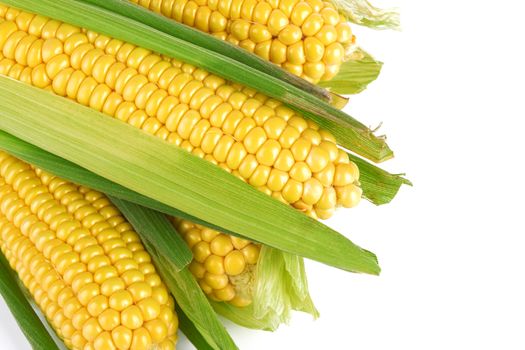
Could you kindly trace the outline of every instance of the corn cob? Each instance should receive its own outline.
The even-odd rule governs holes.
[[[99,350],[122,349],[151,349],[154,345],[159,349],[174,349],[178,322],[174,309],[174,302],[156,271],[137,234],[103,194],[63,180],[19,160],[0,151],[0,246],[3,253],[57,333],[70,349]]]
[[[221,167],[264,192],[312,216],[324,219],[330,217],[337,206],[354,207],[362,196],[358,185],[359,171],[343,150],[338,149],[333,136],[278,102],[247,88],[229,83],[218,77],[195,67],[157,55],[145,49],[89,31],[50,19],[2,6],[0,10],[0,73],[75,100],[157,136]]]
[[[348,50],[355,45],[355,38],[349,24],[332,3],[319,0],[162,0],[131,0],[131,1],[163,15],[237,45],[313,83],[330,80],[337,74]]]
[[[252,290],[255,268],[259,257],[260,245],[241,238],[230,236],[188,221],[176,218],[172,218],[174,225],[193,251],[194,259],[188,268],[197,280],[203,291],[211,298],[217,301],[224,301],[238,307],[243,307],[252,303]]]

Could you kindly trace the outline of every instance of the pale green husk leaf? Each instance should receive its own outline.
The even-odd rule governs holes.
[[[375,29],[389,29],[400,30],[400,16],[398,10],[394,8],[386,9],[381,9],[374,6],[367,0],[331,0],[335,5],[348,19],[354,23]]]

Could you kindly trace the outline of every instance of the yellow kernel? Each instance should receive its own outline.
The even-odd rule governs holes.
[[[245,259],[243,253],[238,250],[235,250],[228,253],[224,259],[224,269],[226,273],[231,276],[237,275],[243,272],[245,268]]]
[[[289,174],[286,172],[275,168],[271,170],[268,180],[267,185],[270,190],[276,192],[281,191],[288,181],[289,179]]]
[[[227,276],[223,274],[218,275],[209,273],[210,272],[206,272],[204,278],[204,280],[208,286],[209,285],[212,289],[221,289],[227,286],[229,281]]]
[[[121,350],[129,349],[131,345],[133,335],[133,331],[121,325],[112,330],[111,334],[113,342],[118,349]]]
[[[254,244],[249,244],[241,250],[242,253],[247,264],[256,264],[259,256],[259,252],[260,248]]]
[[[127,287],[127,291],[130,293],[132,297],[134,302],[137,302],[145,298],[146,298],[150,297],[152,293],[152,289],[150,285],[148,283],[144,282],[140,281],[142,282],[136,282]]]
[[[229,236],[221,234],[214,238],[211,242],[209,246],[210,246],[211,253],[212,253],[219,256],[226,256],[229,252],[233,250],[233,245]]]
[[[109,306],[113,309],[119,311],[121,311],[133,304],[133,298],[130,292],[126,290],[121,290],[114,292],[109,298]]]
[[[99,334],[96,338],[93,343],[93,346],[95,350],[116,350],[115,344],[114,344],[110,333],[106,331]]]
[[[198,262],[203,263],[211,253],[210,246],[207,242],[201,241],[194,246],[192,250],[194,255],[194,259]]]
[[[143,320],[145,321],[149,321],[154,319],[157,318],[160,312],[160,307],[161,307],[158,301],[151,297],[143,299],[137,303],[137,305],[140,309],[142,313]]]
[[[289,179],[282,191],[282,195],[285,200],[289,203],[293,203],[297,201],[301,198],[303,190],[303,186],[302,183],[293,179]]]
[[[204,266],[208,272],[219,275],[220,274],[224,274],[224,260],[222,256],[216,255],[210,255],[206,260],[204,263]]]
[[[137,327],[137,329],[134,329],[133,334],[132,341],[130,349],[137,350],[147,350],[150,348],[152,340],[149,331],[143,327]]]
[[[273,39],[272,42],[270,50],[270,58],[271,62],[278,64],[281,64],[285,62],[287,58],[287,46],[277,39]]]
[[[354,184],[350,184],[342,187],[337,187],[335,188],[337,196],[337,203],[341,205],[346,208],[350,208],[354,207],[358,205],[361,199],[362,195],[362,189]]]
[[[100,325],[103,330],[110,331],[116,327],[120,325],[120,313],[117,311],[113,309],[107,309],[101,313],[98,317],[98,321]]]
[[[274,167],[279,170],[284,171],[289,171],[295,163],[295,160],[292,151],[285,149],[281,150],[281,151],[274,164]]]
[[[264,165],[269,166],[273,166],[281,150],[281,146],[279,142],[273,139],[269,139],[257,150],[256,156],[258,163]]]
[[[139,307],[135,305],[132,305],[122,311],[121,314],[121,324],[126,327],[133,330],[137,329],[142,326],[143,322],[142,313]]]
[[[111,277],[106,280],[102,283],[100,287],[101,293],[102,294],[108,297],[110,297],[110,296],[118,291],[125,289],[126,286],[122,278],[118,277]]]
[[[333,182],[334,186],[345,186],[351,184],[357,180],[358,180],[359,173],[357,167],[354,163],[341,163],[336,165],[335,173]]]
[[[95,318],[91,318],[85,322],[84,323],[82,327],[82,336],[89,342],[91,342],[95,340],[95,339],[103,330],[98,322],[99,321]]]
[[[108,300],[106,296],[102,295],[98,295],[90,300],[86,307],[87,311],[91,316],[96,317],[98,316],[105,310],[109,307]]]
[[[345,44],[346,43],[351,42],[353,36],[351,28],[348,22],[342,22],[336,25],[337,37],[338,42]]]
[[[228,301],[232,300],[235,296],[235,290],[231,284],[228,284],[226,287],[218,290],[214,290],[213,293],[214,296],[221,301]]]
[[[335,208],[335,207],[337,203],[337,195],[335,189],[332,187],[328,187],[323,189],[323,194],[319,200],[316,204],[316,209],[323,209],[321,210]]]
[[[299,26],[303,25],[303,24],[306,19],[313,11],[309,4],[306,2],[299,2],[294,8],[291,14],[290,20],[294,25]]]

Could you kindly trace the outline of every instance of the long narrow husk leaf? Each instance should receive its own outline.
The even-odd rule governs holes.
[[[357,246],[336,231],[259,191],[216,166],[141,130],[69,100],[5,77],[0,77],[0,129],[47,151],[57,155],[125,187],[230,231],[279,249],[349,271],[376,274],[380,271],[375,255]]]
[[[306,274],[303,259],[299,257],[264,245],[261,250],[255,273],[255,279],[253,289],[253,303],[247,307],[241,308],[234,307],[226,303],[212,302],[213,306],[218,313],[240,325],[248,328],[275,331],[281,324],[289,322],[293,310],[300,311],[311,314],[316,319],[319,315],[309,294]]]
[[[37,314],[34,308],[35,306],[31,300],[27,291],[24,292],[20,281],[4,256],[0,252],[0,293],[16,320],[20,328],[33,349],[38,350],[60,350],[66,348],[55,334],[51,335],[52,331],[50,325],[44,326],[45,319]]]
[[[318,86],[312,84],[301,78],[291,74],[278,66],[224,40],[221,40],[209,34],[196,29],[173,20],[149,10],[144,7],[127,0],[83,0],[83,2],[90,3],[126,17],[145,24],[160,31],[225,56],[288,83],[309,93],[317,98],[330,102],[331,96],[330,92]]]
[[[238,349],[213,310],[206,297],[190,272],[186,267],[178,272],[175,267],[162,253],[157,250],[157,244],[151,241],[151,231],[147,231],[154,226],[144,226],[138,222],[143,218],[135,214],[141,210],[137,205],[117,198],[110,197],[113,204],[118,207],[131,224],[134,226],[151,256],[157,268],[159,273],[173,295],[177,303],[191,321],[196,329],[209,346],[216,350],[229,349]]]
[[[378,162],[384,161],[393,157],[393,153],[382,137],[376,137],[368,127],[341,111],[327,103],[298,88],[232,59],[189,42],[179,39],[141,23],[99,7],[76,0],[2,0],[2,2],[30,12],[34,12],[72,24],[99,32],[169,56],[205,69],[227,79],[255,89],[269,96],[282,101],[308,118],[312,119],[325,129],[333,133],[339,144],[368,159]]]
[[[357,24],[376,29],[389,29],[400,30],[400,19],[398,10],[394,8],[388,9],[381,9],[374,6],[367,0],[330,0],[335,4],[339,11],[343,13],[349,20]]]
[[[381,71],[383,63],[375,60],[370,54],[361,49],[359,49],[351,55],[350,59],[343,63],[339,72],[334,78],[328,81],[321,81],[318,85],[328,88],[332,91],[339,94],[356,94],[362,92],[369,84],[377,79]]]

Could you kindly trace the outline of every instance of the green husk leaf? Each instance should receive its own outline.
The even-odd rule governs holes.
[[[132,203],[126,202],[127,204],[121,208],[123,213],[133,226],[138,231],[144,236],[148,237],[148,239],[155,247],[157,251],[179,271],[188,265],[192,261],[193,257],[192,253],[189,249],[187,244],[177,232],[171,223],[164,214],[158,212],[148,208]]]
[[[47,322],[41,313],[37,315],[37,307],[30,298],[29,294],[15,273],[2,253],[0,253],[0,293],[16,320],[20,328],[33,349],[38,350],[51,350],[56,349],[58,350],[67,349],[54,332],[49,324],[45,325]]]
[[[155,228],[152,226],[135,225],[140,217],[135,215],[138,210],[137,205],[117,198],[110,197],[111,201],[124,215],[137,231],[152,258],[159,273],[173,295],[177,303],[191,322],[201,338],[213,349],[237,349],[237,347],[216,315],[204,294],[187,267],[179,271],[176,268],[161,252],[157,250],[158,245],[157,242],[152,242],[150,229]]]
[[[80,2],[76,0],[2,0],[2,2],[30,12],[34,12],[107,35],[166,55],[194,65],[230,80],[255,89],[290,106],[306,117],[312,119],[325,129],[333,133],[340,145],[368,159],[378,162],[384,161],[393,157],[393,153],[386,143],[384,138],[375,136],[369,128],[345,113],[305,91],[232,59],[189,42],[172,36],[139,22],[90,4]]]
[[[356,49],[358,50],[351,55],[350,59],[343,63],[339,72],[334,78],[329,81],[320,82],[319,85],[328,88],[332,91],[339,94],[356,94],[361,92],[372,82],[377,79],[381,71],[383,63],[374,59],[370,54],[361,49]]]
[[[375,255],[357,246],[336,231],[259,191],[216,166],[164,141],[130,125],[108,117],[92,109],[37,88],[0,76],[0,129],[19,138],[132,190],[211,223],[226,230],[279,249],[349,271],[376,274],[380,271]]]
[[[394,8],[390,9],[380,9],[371,5],[369,1],[365,0],[332,0],[337,9],[345,15],[348,19],[354,23],[375,29],[389,29],[400,30],[400,18],[398,10]]]
[[[201,350],[213,350],[213,348],[206,340],[195,326],[181,308],[177,303],[176,310],[179,321],[179,328],[181,331],[195,347],[196,349]]]
[[[221,40],[211,35],[151,11],[144,7],[127,0],[83,0],[83,2],[90,3],[139,22],[180,39],[184,40],[242,63],[257,70],[265,73],[290,84],[307,92],[320,99],[330,102],[331,96],[330,92],[288,72],[278,66],[226,41]]]
[[[360,182],[364,197],[375,205],[382,205],[391,202],[398,192],[401,186],[404,185],[412,186],[411,181],[403,177],[405,174],[391,174],[382,169],[379,168],[352,154],[348,154],[351,161],[353,161],[358,167],[360,171]]]
[[[238,324],[248,328],[275,331],[281,324],[289,322],[293,310],[306,312],[317,318],[319,314],[309,294],[306,274],[303,259],[297,256],[266,246],[262,246],[253,281],[253,303],[247,307],[238,308],[226,303],[218,302],[211,302],[216,311],[223,316]]]

